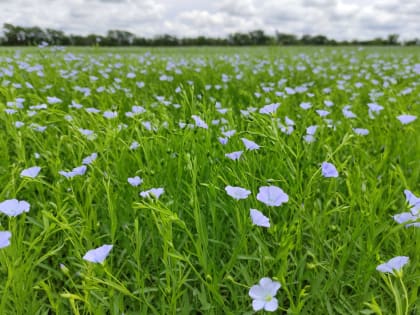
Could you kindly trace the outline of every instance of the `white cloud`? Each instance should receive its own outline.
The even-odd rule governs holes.
[[[7,3],[5,12],[2,9],[3,3],[0,3],[0,20],[17,25],[30,26],[37,25],[43,27],[47,27],[61,29],[69,33],[85,34],[92,33],[104,34],[108,29],[123,29],[135,31],[141,30],[143,25],[156,27],[155,23],[163,21],[164,6],[152,0],[135,1],[133,0],[70,0],[66,1],[52,0],[41,0],[36,2],[29,0],[17,0],[11,3]]]
[[[303,6],[318,7],[329,7],[334,6],[339,2],[336,0],[302,0],[301,2]]]
[[[224,0],[217,6],[218,10],[226,13],[230,15],[235,16],[246,17],[255,15],[256,9],[252,0],[244,0],[240,1],[234,0]]]
[[[176,0],[25,0],[0,0],[0,21],[25,26],[37,26],[61,29],[68,33],[86,34],[91,33],[104,34],[111,29],[121,29],[130,31],[140,36],[152,36],[165,33],[180,36],[195,36],[199,35],[216,36],[225,36],[232,32],[262,29],[272,34],[276,31],[301,35],[306,33],[311,35],[322,34],[332,38],[343,39],[385,37],[391,33],[398,33],[404,38],[420,37],[418,26],[418,16],[420,16],[420,0],[370,0],[354,0],[350,2],[344,0]]]

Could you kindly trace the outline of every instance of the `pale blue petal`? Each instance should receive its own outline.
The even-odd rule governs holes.
[[[255,299],[257,300],[253,300],[252,305],[254,311],[258,311],[264,308],[264,307],[266,303],[264,300],[263,300]]]
[[[249,291],[249,296],[254,299],[264,299],[266,291],[259,285],[253,285]]]
[[[95,249],[89,250],[83,257],[84,260],[95,263],[102,263],[106,258],[109,254],[111,250],[113,247],[113,245],[107,245],[107,244],[102,246]]]
[[[278,306],[278,300],[276,298],[272,298],[269,302],[266,302],[264,308],[266,311],[273,312],[276,310],[277,310]]]
[[[4,248],[10,245],[11,232],[7,231],[0,231],[0,248]]]

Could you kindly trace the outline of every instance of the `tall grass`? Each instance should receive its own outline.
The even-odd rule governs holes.
[[[271,277],[281,283],[278,314],[394,314],[403,308],[408,315],[420,313],[419,230],[396,223],[392,216],[408,209],[404,194],[405,188],[420,196],[420,120],[404,125],[396,117],[402,114],[420,115],[418,75],[413,66],[420,61],[419,49],[359,50],[355,48],[222,49],[191,49],[117,50],[87,50],[25,49],[20,52],[10,49],[0,52],[0,202],[14,198],[30,202],[30,211],[15,217],[0,214],[0,229],[12,232],[11,245],[0,250],[0,314],[253,314],[249,289],[263,277]],[[279,186],[289,195],[289,201],[279,207],[269,207],[255,199],[260,186]],[[397,255],[410,257],[401,279],[376,271],[378,265]],[[101,265],[82,259],[86,252],[105,244],[113,244],[112,251]],[[69,179],[59,174],[81,165],[84,158],[95,152],[99,155],[88,167],[86,173]],[[253,225],[249,213],[250,208],[257,208],[269,218],[271,225],[268,229]],[[236,200],[227,195],[225,189],[228,185],[246,188],[252,192],[246,200]],[[339,172],[337,179],[322,177],[321,164],[324,160],[333,163]],[[139,192],[158,187],[165,188],[161,198],[141,198]],[[20,171],[35,165],[43,168],[36,178],[20,177]],[[260,150],[246,151],[241,140],[244,136],[260,145]],[[281,103],[273,114],[260,114],[259,109],[270,103]],[[308,143],[303,139],[310,125],[317,125],[314,142]],[[385,109],[369,118],[368,103],[377,103]],[[145,112],[133,117],[124,115],[135,105],[144,107]],[[207,123],[208,129],[196,127],[191,115],[198,115]],[[227,130],[237,130],[224,146],[218,140]],[[295,122],[291,134],[283,132],[286,116]],[[224,154],[244,150],[239,161],[230,160]],[[144,180],[138,187],[131,186],[126,179],[137,176]],[[344,117],[342,110],[348,104],[357,118]],[[366,128],[370,133],[365,136],[357,135],[352,128]],[[102,116],[105,111],[114,111],[119,115],[111,120]],[[315,112],[320,109],[329,110],[328,121]],[[299,106],[303,102],[310,102],[312,107],[306,111]],[[84,136],[80,129],[92,130],[95,136]],[[38,104],[47,104],[47,109],[30,109]],[[290,95],[285,87],[302,90]],[[99,109],[99,114],[86,112],[89,107]],[[42,133],[31,123],[47,127]],[[172,81],[161,80],[163,74],[173,77]],[[228,111],[220,114],[217,102]],[[62,101],[55,103],[46,97],[57,97]],[[334,102],[330,108],[324,104],[327,100]],[[129,149],[135,140],[139,148]],[[10,115],[5,109],[17,109]],[[25,123],[18,129],[16,121]]]

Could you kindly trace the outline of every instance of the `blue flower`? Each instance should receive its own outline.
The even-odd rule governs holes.
[[[416,120],[417,118],[416,116],[412,115],[399,115],[401,116],[397,116],[397,118],[401,123],[405,125],[406,124],[408,124]]]
[[[158,199],[164,192],[164,188],[153,188],[151,189],[146,191],[140,192],[140,196],[144,198],[149,198],[154,196],[154,197]]]
[[[271,114],[275,113],[280,105],[279,103],[272,103],[274,104],[269,104],[262,107],[259,111],[260,114]]]
[[[97,156],[97,153],[92,153],[92,154],[84,158],[82,162],[83,165],[88,165],[92,163],[92,162],[96,160]]]
[[[255,225],[268,228],[270,225],[269,218],[264,215],[263,213],[256,209],[250,209],[250,213],[251,219],[254,225]]]
[[[321,166],[322,171],[322,175],[325,177],[329,178],[330,177],[338,177],[338,172],[336,168],[333,164],[327,162],[323,162]]]
[[[258,285],[252,286],[249,291],[249,296],[253,299],[252,306],[254,311],[258,311],[264,309],[265,311],[274,312],[278,307],[278,301],[275,297],[277,291],[281,288],[281,284],[277,281],[273,281],[269,278],[265,277],[260,280]]]
[[[240,187],[228,186],[226,186],[225,189],[228,195],[237,200],[244,199],[246,199],[249,195],[252,192],[248,190]]]
[[[288,202],[289,198],[287,194],[280,188],[275,186],[263,186],[259,188],[259,192],[257,195],[257,200],[258,200],[269,206],[279,206],[284,203]]]
[[[33,178],[37,177],[41,169],[41,167],[35,166],[22,170],[22,172],[20,174],[21,177],[28,177]]]
[[[368,129],[360,128],[353,128],[353,131],[358,135],[365,136],[369,134],[369,130]]]
[[[407,264],[409,260],[409,257],[405,256],[397,256],[384,263],[377,266],[376,270],[381,272],[384,273],[391,273],[395,275],[395,271],[401,271],[402,267]]]
[[[82,165],[82,166],[71,169],[73,170],[68,172],[62,170],[58,172],[61,175],[67,178],[72,178],[76,176],[79,176],[84,175],[87,169],[86,165]]]
[[[128,178],[128,183],[133,186],[135,187],[140,185],[143,181],[139,176],[134,176],[136,177]]]
[[[239,159],[241,156],[243,152],[244,151],[237,151],[233,152],[225,154],[225,156],[232,160],[239,160]]]
[[[195,122],[195,124],[196,126],[201,128],[208,129],[208,126],[199,116],[195,115],[190,116],[192,117]]]
[[[107,244],[102,246],[95,249],[89,250],[83,257],[84,260],[95,263],[102,263],[106,258],[109,254],[111,250],[113,247],[113,245],[107,245]]]
[[[241,138],[242,141],[247,150],[257,150],[261,147],[259,145],[252,141],[245,138]]]
[[[412,192],[408,190],[404,190],[405,196],[406,196],[406,200],[408,203],[410,207],[410,212],[405,212],[394,215],[393,218],[397,223],[401,224],[408,223],[404,226],[407,227],[413,226],[416,227],[420,227],[420,222],[407,223],[407,222],[414,221],[420,219],[420,198],[416,197]]]
[[[19,215],[24,212],[29,212],[30,208],[30,204],[26,201],[22,200],[23,201],[20,201],[16,199],[9,199],[11,200],[6,200],[0,203],[0,211],[8,216],[15,216]]]

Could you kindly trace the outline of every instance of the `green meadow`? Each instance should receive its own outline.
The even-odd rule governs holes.
[[[0,314],[234,314],[273,313],[264,306],[277,304],[273,314],[420,314],[420,222],[420,139],[420,48],[324,48],[308,47],[136,49],[68,48],[1,48],[0,52],[0,232],[0,299]],[[279,290],[263,297],[259,306],[249,289],[268,277],[282,286]],[[275,205],[269,202],[262,187],[279,187],[287,197]],[[399,255],[407,261],[384,272],[382,264]],[[326,175],[322,162],[328,162],[337,171]],[[259,220],[250,215],[250,208],[259,210]],[[227,193],[231,185],[235,193]]]

